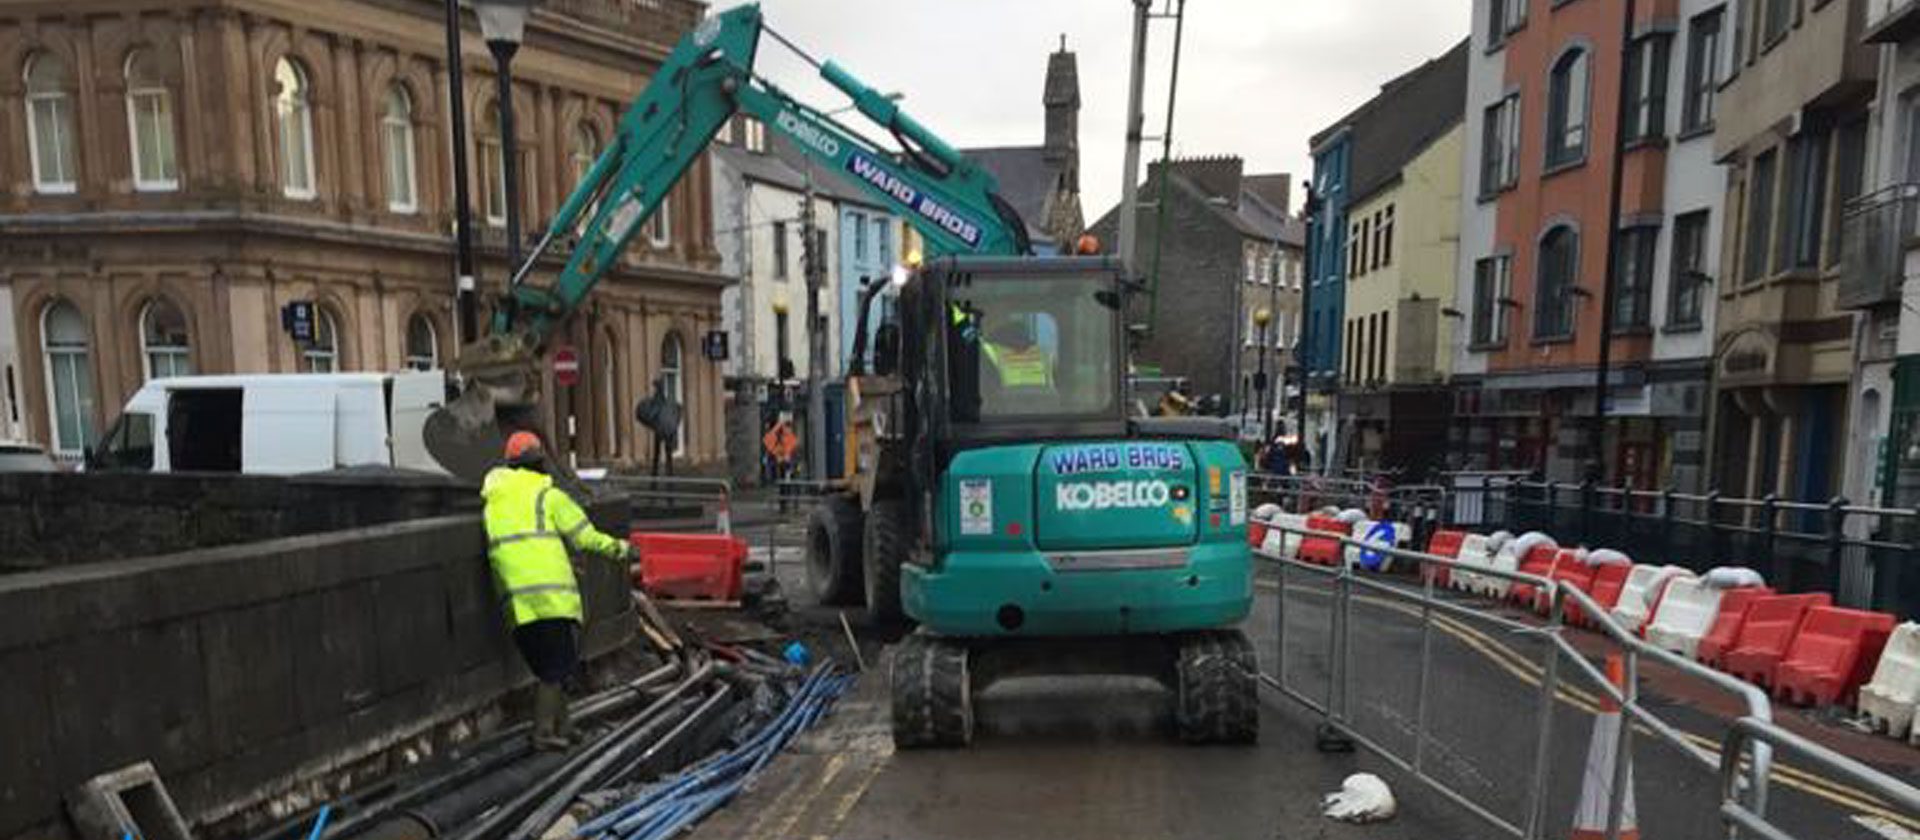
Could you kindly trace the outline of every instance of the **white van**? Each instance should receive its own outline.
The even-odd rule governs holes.
[[[422,437],[426,416],[448,400],[446,375],[440,371],[396,373],[258,374],[177,377],[151,380],[128,401],[120,417],[86,458],[89,471],[207,472],[290,474],[325,471],[345,467],[375,465],[445,473],[428,452]]]

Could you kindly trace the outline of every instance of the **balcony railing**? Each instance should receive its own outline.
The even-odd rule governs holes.
[[[1836,305],[1842,308],[1864,308],[1900,301],[1906,251],[1910,243],[1915,245],[1916,222],[1920,220],[1920,184],[1898,184],[1848,202],[1844,209],[1841,228],[1842,248],[1845,264],[1839,280]]]
[[[1920,0],[1867,0],[1863,40],[1870,43],[1898,43],[1920,32]]]

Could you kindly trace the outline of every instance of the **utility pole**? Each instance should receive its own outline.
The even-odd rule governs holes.
[[[1184,7],[1186,0],[1178,0],[1174,15],[1174,32],[1164,129],[1160,139],[1162,147],[1160,177],[1156,186],[1157,192],[1154,208],[1155,216],[1155,237],[1147,280],[1149,301],[1146,325],[1150,332],[1157,324],[1159,281],[1161,276],[1163,249],[1168,201],[1168,182],[1172,164],[1172,143],[1184,23]]]
[[[1117,251],[1129,277],[1134,276],[1135,250],[1137,239],[1137,185],[1144,120],[1143,107],[1143,93],[1146,57],[1146,36],[1151,0],[1133,0],[1134,11],[1128,103],[1126,115],[1126,132]]]
[[[810,479],[820,483],[827,479],[826,458],[826,415],[824,393],[826,358],[825,330],[820,327],[820,293],[824,283],[825,256],[816,246],[817,239],[814,210],[814,189],[809,175],[806,182],[801,210],[803,271],[807,293],[806,326],[809,348],[807,435],[807,458]]]

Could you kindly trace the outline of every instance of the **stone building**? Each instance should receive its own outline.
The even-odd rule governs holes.
[[[384,370],[438,366],[456,351],[448,97],[442,4],[428,0],[312,0],[298,9],[262,0],[195,0],[166,4],[119,0],[25,1],[0,7],[0,312],[0,437],[35,439],[67,458],[78,454],[147,378],[169,374]],[[697,356],[703,334],[719,328],[721,288],[703,160],[555,343],[578,347],[584,380],[557,405],[548,381],[545,419],[560,431],[574,418],[574,448],[586,464],[623,460],[647,451],[646,435],[630,417],[659,376],[689,407],[682,451],[695,463],[721,457],[719,370]],[[618,115],[704,8],[689,1],[549,0],[536,12],[513,70],[523,227],[536,235],[612,136]],[[497,291],[504,277],[505,189],[492,63],[470,18],[464,43],[469,137],[481,291]],[[315,340],[297,345],[282,325],[283,306],[310,300],[317,313]],[[536,271],[536,280],[558,271],[560,254]]]
[[[1298,278],[1305,230],[1286,211],[1287,174],[1245,175],[1243,161],[1234,155],[1153,163],[1139,192],[1139,234],[1132,263],[1147,280],[1150,293],[1134,296],[1130,322],[1147,326],[1134,358],[1144,372],[1187,379],[1195,396],[1219,395],[1236,412],[1254,408],[1253,380],[1263,348],[1253,313],[1264,306],[1274,314],[1266,333],[1277,349],[1268,362],[1269,381],[1278,389],[1299,336],[1299,293]],[[1090,229],[1110,252],[1117,244],[1118,206],[1105,213]],[[1164,220],[1152,206],[1160,201],[1162,173],[1167,173]]]

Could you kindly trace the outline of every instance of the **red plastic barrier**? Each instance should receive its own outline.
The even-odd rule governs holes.
[[[1464,540],[1468,535],[1466,531],[1450,530],[1436,530],[1429,539],[1427,553],[1447,557],[1457,557],[1460,548]]]
[[[1582,587],[1601,608],[1609,610],[1617,604],[1628,576],[1634,567],[1630,564],[1603,564],[1592,567],[1592,575],[1587,584]],[[1567,621],[1576,626],[1591,626],[1596,624],[1577,603],[1569,603],[1567,609]]]
[[[1301,561],[1326,566],[1339,566],[1342,551],[1342,547],[1338,540],[1322,537],[1310,537],[1303,537],[1297,556]],[[1346,535],[1350,533],[1351,523],[1328,516],[1314,515],[1308,518],[1307,528],[1312,531]]]
[[[1754,602],[1760,598],[1775,595],[1774,591],[1767,587],[1742,587],[1729,590],[1723,595],[1714,623],[1707,634],[1703,636],[1696,650],[1696,660],[1715,669],[1723,669],[1723,661],[1726,653],[1735,643],[1749,611]]]
[[[1561,555],[1549,574],[1550,578],[1563,584],[1570,585],[1583,591],[1589,591],[1598,568],[1587,564],[1577,558],[1572,550],[1562,548]],[[1534,608],[1536,612],[1544,615],[1549,607],[1548,600],[1543,592],[1535,601]],[[1578,606],[1569,600],[1565,603],[1569,614]]]
[[[1855,692],[1870,678],[1897,620],[1891,614],[1834,607],[1815,607],[1810,609],[1784,658],[1776,668],[1774,690],[1776,698],[1804,705],[1826,705],[1838,702],[1852,703]]]
[[[1830,606],[1832,596],[1826,592],[1795,595],[1780,595],[1757,598],[1752,602],[1734,645],[1723,657],[1725,671],[1755,684],[1772,687],[1776,668],[1786,653],[1807,611],[1812,608]]]
[[[1468,536],[1467,532],[1454,530],[1437,530],[1430,536],[1427,548],[1427,553],[1444,557],[1457,558],[1464,539]],[[1450,568],[1439,564],[1423,564],[1422,579],[1431,578],[1435,586],[1444,587],[1450,583]]]
[[[636,532],[628,538],[640,557],[640,570],[636,584],[649,594],[669,598],[728,601],[739,599],[743,590],[742,573],[748,547],[744,540],[733,536],[716,534],[677,534]]]
[[[1565,552],[1568,562],[1572,562],[1572,549],[1561,549],[1548,545],[1537,545],[1532,547],[1521,561],[1517,569],[1518,573],[1549,577]],[[1509,589],[1508,600],[1517,604],[1533,604],[1537,602],[1536,589],[1533,585],[1516,581]]]
[[[1249,544],[1251,548],[1258,549],[1265,540],[1269,527],[1267,523],[1249,516]]]

